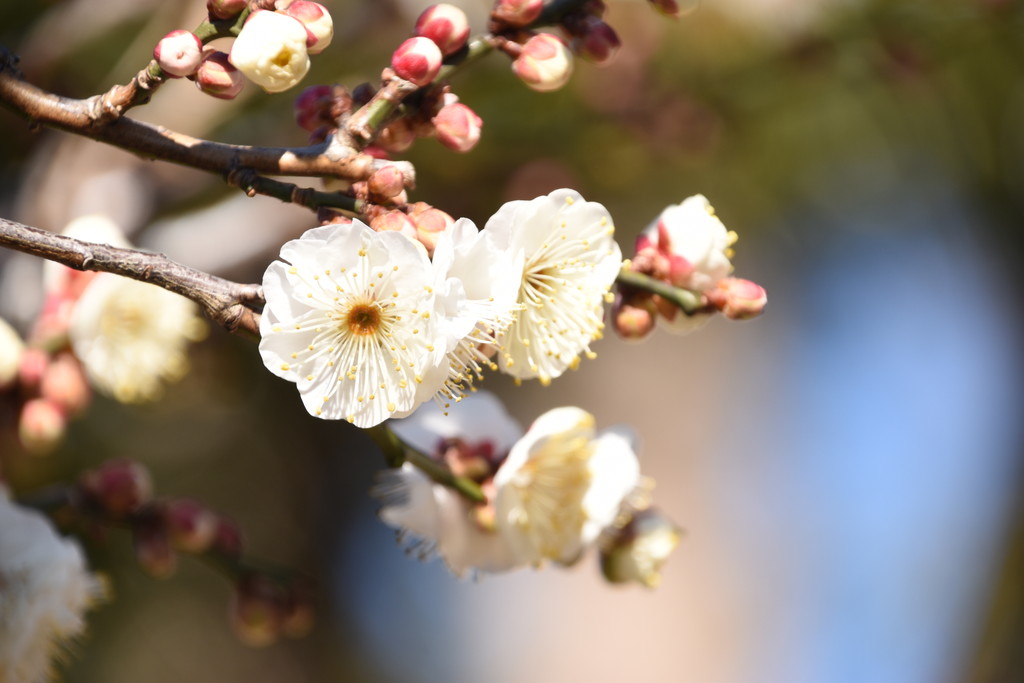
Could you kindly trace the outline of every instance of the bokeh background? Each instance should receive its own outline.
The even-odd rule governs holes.
[[[128,538],[118,534],[84,539],[94,568],[109,575],[116,599],[91,613],[89,637],[77,647],[64,676],[73,683],[273,681],[463,682],[686,681],[697,683],[1009,683],[1024,680],[1024,510],[1022,506],[1021,273],[1024,212],[1024,7],[1013,0],[708,0],[679,22],[664,20],[641,1],[609,0],[609,20],[625,43],[615,63],[602,69],[581,63],[569,88],[541,96],[519,85],[498,55],[458,76],[453,89],[485,119],[484,138],[471,155],[456,155],[425,139],[413,148],[420,199],[481,224],[503,202],[570,186],[611,209],[624,247],[666,205],[703,192],[737,233],[737,273],[765,285],[771,300],[766,316],[745,324],[718,320],[688,338],[659,334],[638,345],[609,337],[596,345],[599,357],[546,388],[487,379],[524,425],[547,408],[576,403],[595,413],[601,425],[627,423],[642,436],[642,469],[657,480],[657,503],[687,531],[657,591],[606,585],[593,558],[575,567],[457,581],[437,561],[425,565],[403,555],[366,493],[383,461],[359,430],[309,418],[289,385],[263,371],[254,345],[216,330],[192,352],[192,373],[155,405],[131,408],[98,398],[58,452],[44,460],[21,455],[8,434],[0,442],[4,472],[22,493],[119,455],[149,465],[161,494],[199,498],[242,522],[252,554],[301,569],[317,583],[319,619],[312,636],[255,650],[238,643],[226,622],[228,586],[206,567],[185,559],[174,579],[156,582],[135,566]],[[234,279],[255,282],[280,243],[312,226],[309,212],[227,190],[217,177],[144,160],[57,132],[32,129],[0,110],[0,215],[55,231],[81,213],[107,212],[142,245]],[[131,77],[166,30],[196,24],[202,3],[149,0],[68,0],[1,4],[0,41],[19,54],[28,79],[67,96],[87,96]],[[233,104],[212,100],[183,80],[168,84],[135,116],[224,142],[303,145],[304,133],[290,123],[291,97],[251,92]],[[334,45],[316,59],[307,83],[373,81],[426,2],[407,0],[326,0],[337,25]],[[39,304],[39,263],[0,253],[0,314],[26,327]],[[482,30],[487,2],[455,0]]]

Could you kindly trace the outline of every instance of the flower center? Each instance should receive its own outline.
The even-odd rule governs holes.
[[[292,57],[292,51],[286,48],[282,48],[273,58],[271,61],[277,66],[283,68],[290,64]]]
[[[345,323],[352,334],[363,336],[375,334],[381,323],[381,314],[378,306],[374,303],[359,303],[352,306],[345,317]]]

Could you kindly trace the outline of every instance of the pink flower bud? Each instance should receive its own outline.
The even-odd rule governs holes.
[[[211,19],[218,20],[224,20],[233,18],[239,15],[248,5],[248,0],[207,0],[207,8]]]
[[[20,440],[24,448],[29,452],[36,455],[45,455],[53,451],[63,438],[66,428],[67,420],[60,408],[51,401],[44,399],[34,399],[28,401],[23,405],[19,419],[18,431]]]
[[[480,138],[483,121],[472,109],[461,103],[456,102],[443,107],[432,120],[436,130],[437,139],[445,146],[457,152],[467,152],[475,146]]]
[[[141,568],[154,578],[164,579],[173,575],[177,567],[177,557],[161,519],[158,511],[153,511],[153,519],[147,518],[134,529],[133,541],[136,559]]]
[[[321,4],[307,0],[295,0],[282,12],[300,21],[306,29],[308,54],[318,54],[330,45],[333,35],[333,20],[327,9]]]
[[[20,364],[18,370],[18,380],[21,386],[29,391],[33,391],[39,387],[50,361],[48,354],[43,350],[36,348],[25,348],[20,355]]]
[[[91,391],[81,365],[77,359],[69,353],[61,353],[56,356],[46,369],[42,378],[40,390],[42,397],[51,401],[63,411],[65,415],[72,416],[81,413],[88,405],[91,398]]]
[[[440,234],[454,223],[453,217],[446,213],[423,202],[417,202],[409,207],[410,211],[409,215],[415,226],[416,233],[415,237],[426,247],[428,254],[432,254]]]
[[[418,36],[409,39],[402,43],[392,56],[392,67],[398,76],[419,86],[423,86],[431,82],[437,75],[440,69],[443,58],[439,47],[430,39]]]
[[[573,38],[572,43],[573,51],[581,57],[597,64],[606,64],[613,58],[621,45],[621,41],[610,25],[595,17],[589,16],[581,22],[581,33]]]
[[[494,21],[506,24],[512,27],[520,27],[528,25],[537,19],[543,10],[544,4],[543,0],[499,0],[496,4],[491,16]]]
[[[244,87],[245,81],[244,75],[230,63],[227,53],[215,50],[209,49],[204,52],[204,56],[197,72],[195,81],[198,88],[205,93],[220,99],[234,99]]]
[[[396,165],[387,165],[374,172],[367,181],[367,185],[371,198],[383,201],[387,201],[400,195],[404,191],[405,176]]]
[[[718,281],[716,288],[706,291],[705,295],[710,303],[722,312],[727,318],[739,320],[752,318],[762,314],[767,302],[767,294],[763,287],[751,281],[733,277],[729,277]]]
[[[646,337],[653,331],[656,321],[652,304],[648,296],[645,307],[643,300],[635,299],[618,299],[612,311],[612,321],[613,327],[617,334],[627,340],[640,340]]]
[[[158,42],[154,50],[154,57],[163,72],[172,77],[178,78],[193,74],[199,66],[202,56],[203,45],[196,35],[186,30],[174,30],[169,33]]]
[[[521,52],[512,65],[513,72],[529,87],[541,93],[559,89],[567,83],[571,75],[573,67],[572,54],[559,37],[549,33],[540,33],[530,38],[523,46]]]
[[[303,129],[311,132],[315,131],[326,123],[330,123],[328,118],[334,95],[334,87],[327,85],[316,85],[305,88],[295,100],[293,110],[296,122]]]
[[[104,463],[97,469],[88,471],[82,475],[79,481],[79,487],[85,497],[107,514],[116,519],[125,517],[138,509],[152,498],[152,481],[148,470],[137,462],[125,459],[116,459]]]
[[[371,228],[379,232],[390,231],[400,232],[413,239],[416,239],[416,226],[407,214],[401,211],[387,211],[371,219],[369,224]]]
[[[381,132],[376,141],[378,147],[383,150],[393,153],[400,153],[410,148],[417,138],[417,133],[413,126],[405,118],[401,118],[385,127]]]
[[[217,535],[219,518],[205,506],[196,501],[187,499],[169,501],[164,508],[164,520],[169,537],[174,547],[182,551],[192,553],[202,553],[212,545]]]
[[[441,3],[427,8],[418,18],[415,28],[416,35],[430,39],[439,47],[443,55],[449,55],[455,53],[465,45],[470,33],[470,27],[467,15],[459,8],[449,4]]]

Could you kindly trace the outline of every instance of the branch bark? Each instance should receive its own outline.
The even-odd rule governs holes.
[[[209,318],[232,332],[249,334],[258,338],[260,313],[264,302],[261,285],[236,283],[189,267],[174,261],[164,255],[86,242],[0,218],[0,245],[9,248],[60,263],[76,270],[107,272],[150,283],[184,296],[198,304]]]

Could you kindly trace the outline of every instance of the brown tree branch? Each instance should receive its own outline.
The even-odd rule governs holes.
[[[60,263],[73,269],[113,273],[159,286],[188,298],[200,306],[208,317],[230,331],[259,336],[259,313],[264,303],[261,285],[236,283],[180,264],[163,255],[87,242],[60,235],[0,218],[0,245],[9,248]]]

